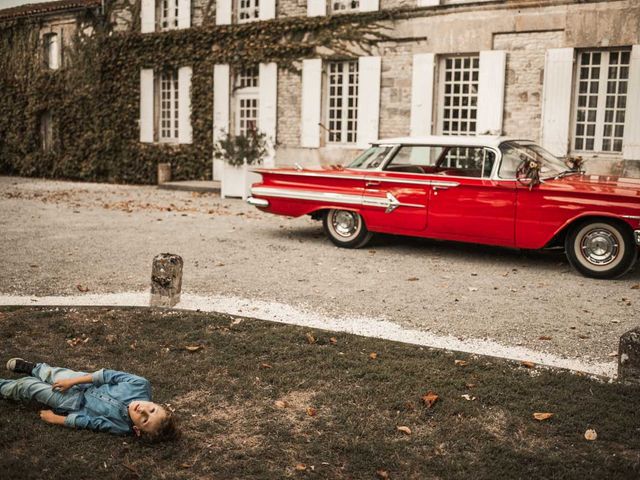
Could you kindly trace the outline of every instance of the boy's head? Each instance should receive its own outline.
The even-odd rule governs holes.
[[[149,401],[134,401],[129,404],[128,408],[128,412],[133,424],[133,430],[136,436],[143,436],[152,442],[177,439],[179,433],[171,412],[160,405]]]

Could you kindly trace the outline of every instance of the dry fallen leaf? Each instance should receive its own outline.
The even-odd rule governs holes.
[[[298,471],[305,471],[307,467],[305,466],[307,465],[299,463],[295,465],[295,470]]]
[[[401,432],[407,435],[411,435],[412,432],[410,428],[406,426],[398,426],[396,427],[397,431]]]
[[[476,287],[468,287],[468,289],[470,292],[474,292],[478,291],[478,288]]]
[[[272,365],[271,365],[267,363],[262,363],[260,366],[260,368],[264,369],[268,369],[272,368]]]
[[[308,407],[306,410],[307,415],[311,417],[313,417],[317,415],[317,409],[313,407]]]
[[[196,352],[202,349],[203,347],[203,345],[188,345],[184,347],[184,349],[190,352]]]
[[[377,358],[378,354],[375,352],[371,352],[369,355],[369,357],[370,359],[375,360]]]
[[[585,439],[589,441],[593,441],[597,439],[597,432],[593,429],[587,429],[584,435]]]
[[[286,401],[278,400],[274,402],[274,406],[279,409],[283,409],[287,407],[288,405]]]
[[[471,389],[475,388],[476,386],[476,384],[472,383],[467,383],[465,384],[466,388]]]
[[[469,363],[467,361],[461,360],[455,359],[457,360],[454,360],[455,365],[460,366],[465,366]]]
[[[187,469],[191,468],[192,466],[193,468],[193,464],[183,463],[181,465],[180,463],[180,468]]]
[[[533,413],[533,416],[536,420],[541,421],[547,420],[553,417],[553,413]]]
[[[308,344],[314,344],[316,343],[316,339],[311,333],[307,333],[306,335],[306,339]]]
[[[428,408],[432,408],[435,404],[438,401],[439,397],[436,393],[432,391],[429,391],[421,397],[424,403]]]
[[[542,340],[547,341],[552,339],[552,337],[544,335],[539,337],[539,340]]]
[[[636,284],[632,286],[631,289],[640,289],[640,284]]]
[[[380,469],[376,471],[376,473],[377,477],[382,480],[387,480],[390,478],[388,473],[386,470]]]
[[[476,397],[473,397],[468,394],[464,394],[460,396],[468,401],[472,401],[476,399]]]
[[[334,345],[337,344],[337,339],[335,337],[331,337],[330,339],[330,343]]]
[[[417,277],[411,277],[406,280],[408,281],[417,281],[420,279]]]
[[[79,284],[75,286],[79,291],[84,293],[89,291],[89,288]]]
[[[527,368],[533,368],[535,367],[535,363],[530,361],[521,361],[521,365]]]

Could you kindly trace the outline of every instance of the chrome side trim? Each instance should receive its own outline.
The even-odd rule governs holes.
[[[386,183],[413,184],[430,186],[451,187],[456,187],[460,185],[460,183],[451,181],[429,180],[405,179],[400,178],[378,177],[365,177],[364,180],[366,181]]]
[[[268,207],[269,206],[269,202],[268,200],[251,197],[250,197],[246,200],[249,205],[250,205],[262,208]]]
[[[391,213],[396,209],[401,206],[412,208],[426,208],[425,205],[400,202],[394,195],[388,192],[386,198],[380,197],[355,195],[332,192],[320,192],[305,190],[277,188],[263,187],[254,187],[251,191],[252,195],[256,195],[268,197],[315,201],[352,205],[376,207],[385,209],[385,213]]]
[[[634,233],[635,241],[636,245],[640,246],[640,230],[635,230]]]
[[[628,215],[624,215],[621,217],[633,220],[640,220],[640,216]]]
[[[347,179],[345,180],[360,180],[364,181],[365,174],[359,175],[340,175],[332,173],[333,174],[325,174],[312,172],[300,171],[280,171],[276,169],[272,170],[269,170],[268,173],[276,175],[295,176],[304,176],[320,178]],[[255,173],[265,173],[265,169],[256,169],[251,171]]]

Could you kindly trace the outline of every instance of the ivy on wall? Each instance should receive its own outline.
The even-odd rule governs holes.
[[[254,65],[260,62],[277,62],[280,68],[295,70],[297,60],[318,56],[318,47],[325,47],[335,55],[349,55],[358,50],[365,50],[386,37],[385,33],[394,20],[413,14],[411,10],[389,11],[322,17],[295,17],[236,25],[218,26],[208,24],[190,29],[142,35],[138,33],[113,33],[107,21],[110,12],[98,17],[89,9],[78,18],[78,25],[93,24],[94,33],[88,37],[79,29],[68,57],[68,65],[56,71],[48,71],[42,65],[39,40],[40,20],[22,19],[0,25],[0,172],[5,174],[126,183],[155,183],[158,162],[171,162],[173,179],[210,179],[212,170],[213,64],[227,63],[237,67]],[[139,142],[139,73],[141,68],[160,68],[190,66],[193,70],[191,97],[192,109],[193,144],[188,145],[144,144]],[[40,115],[48,110],[52,113],[54,128],[53,148],[48,153],[41,148]],[[139,0],[131,5],[134,15],[139,9]]]

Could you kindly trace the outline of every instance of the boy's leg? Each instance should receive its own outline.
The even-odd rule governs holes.
[[[32,377],[24,377],[16,380],[6,380],[0,379],[0,396],[10,399],[21,401],[26,401],[35,400],[54,409],[61,411],[72,411],[78,408],[81,392],[71,390],[63,393],[52,389],[51,385],[36,378]]]
[[[72,378],[87,375],[85,372],[79,372],[65,368],[57,367],[52,367],[45,363],[38,363],[32,371],[32,376],[37,378],[44,382],[51,384],[63,379]]]

